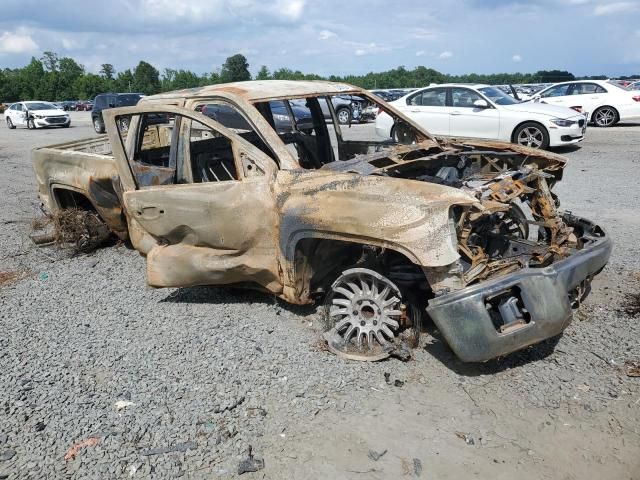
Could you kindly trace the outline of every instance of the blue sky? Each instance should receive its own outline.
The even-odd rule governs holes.
[[[320,74],[357,74],[388,69],[403,65],[410,68],[421,64],[446,73],[532,72],[541,69],[565,69],[579,75],[600,74],[615,76],[640,72],[640,0],[541,0],[521,1],[499,0],[384,0],[351,1],[319,0],[103,0],[99,2],[72,0],[0,0],[0,68],[22,66],[46,49],[77,59],[90,71],[97,72],[101,63],[113,63],[117,71],[134,66],[143,58],[159,68],[185,68],[201,73],[217,69],[227,56],[239,52],[246,56],[254,74],[263,63],[273,70],[282,66]]]

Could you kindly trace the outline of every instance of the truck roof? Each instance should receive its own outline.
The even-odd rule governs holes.
[[[222,94],[226,96],[239,96],[251,102],[289,97],[302,97],[323,94],[340,94],[360,91],[357,87],[344,83],[321,81],[262,80],[211,85],[174,91],[145,97],[145,101],[160,101],[178,98],[185,98],[206,97],[218,94]]]

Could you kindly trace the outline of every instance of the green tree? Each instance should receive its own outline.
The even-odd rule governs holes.
[[[114,90],[116,90],[119,92],[132,92],[134,85],[134,78],[133,74],[130,69],[126,69],[126,70],[118,73],[115,82],[115,86]]]
[[[270,72],[269,71],[266,65],[262,65],[256,77],[256,80],[267,80],[271,78]]]
[[[98,94],[106,91],[105,84],[105,79],[98,75],[89,73],[78,78],[74,84],[74,89],[78,98],[83,99],[92,99]]]
[[[237,54],[230,57],[228,57],[222,67],[220,76],[223,83],[250,80],[251,76],[248,69],[249,65],[245,56],[241,54]]]
[[[18,79],[19,83],[19,97],[24,100],[32,100],[37,99],[42,90],[42,87],[45,74],[43,63],[32,56],[31,62],[26,66],[20,70]]]
[[[45,69],[50,72],[54,72],[58,70],[59,62],[58,55],[54,52],[49,51],[45,51],[40,59]]]
[[[544,83],[554,83],[558,82],[571,81],[575,79],[574,75],[567,71],[553,70],[549,71],[545,70],[542,70],[535,73],[534,76],[537,80],[536,81]]]
[[[148,95],[154,94],[160,92],[160,82],[158,70],[150,64],[141,60],[134,70],[133,75],[133,89],[138,92]]]
[[[71,58],[67,57],[62,57],[59,61],[59,82],[55,100],[68,100],[77,99],[78,97],[74,89],[75,82],[85,74],[84,67]]]
[[[108,63],[103,63],[105,64],[101,64],[101,68],[100,73],[105,79],[110,80],[114,80],[115,70],[114,66],[113,65]]]

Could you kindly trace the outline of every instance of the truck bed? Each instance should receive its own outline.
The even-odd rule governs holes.
[[[108,137],[101,136],[33,149],[32,154],[32,162],[38,184],[38,193],[44,208],[49,211],[76,206],[82,208],[95,210],[116,234],[125,235],[126,228],[119,199],[114,188],[114,180],[119,176]]]

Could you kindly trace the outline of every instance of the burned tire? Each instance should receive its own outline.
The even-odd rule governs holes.
[[[375,361],[384,359],[402,350],[408,352],[408,347],[416,348],[421,328],[421,313],[419,308],[414,308],[414,303],[409,301],[410,296],[403,296],[401,289],[389,278],[370,268],[351,268],[343,271],[333,283],[325,299],[324,307],[328,330],[325,336],[330,351],[344,358],[363,361]]]

